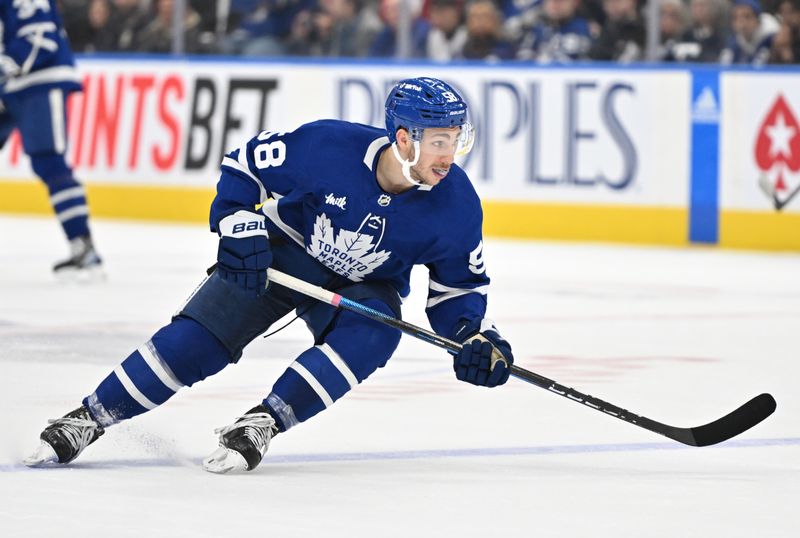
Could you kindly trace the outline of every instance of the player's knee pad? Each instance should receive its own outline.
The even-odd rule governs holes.
[[[401,337],[401,332],[397,329],[350,311],[341,311],[335,320],[333,328],[325,338],[325,344],[341,357],[344,362],[349,366],[359,383],[365,379],[378,368],[384,366],[397,348]],[[391,316],[396,315],[388,305],[378,299],[369,299],[360,302],[366,306]]]
[[[74,186],[80,185],[74,180],[72,171],[67,164],[64,155],[53,152],[30,154],[31,166],[35,174],[43,180],[48,186],[51,192]]]
[[[151,410],[165,402],[184,386],[188,386],[220,371],[229,363],[230,355],[223,345],[203,326],[190,319],[178,317],[173,322],[159,330],[152,338],[132,353],[103,380],[94,393],[84,399],[84,403],[97,421],[106,426]]]

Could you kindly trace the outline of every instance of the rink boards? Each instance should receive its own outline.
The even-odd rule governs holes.
[[[322,117],[382,125],[384,96],[397,78],[432,74],[452,82],[471,104],[478,137],[474,151],[462,162],[484,200],[486,234],[503,237],[614,241],[674,245],[705,244],[747,248],[800,250],[800,71],[721,71],[714,68],[672,69],[586,66],[565,68],[509,65],[466,65],[279,62],[97,58],[80,58],[85,91],[70,99],[69,158],[87,187],[93,215],[108,217],[205,222],[222,154],[240,146],[261,129],[284,131]],[[35,181],[16,134],[0,153],[0,212],[49,213],[44,187]]]

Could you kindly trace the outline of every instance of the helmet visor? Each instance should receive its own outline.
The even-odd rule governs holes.
[[[455,127],[433,128],[416,128],[411,130],[412,139],[420,142],[420,151],[427,154],[465,156],[472,148],[475,138],[473,125],[469,122],[466,122],[460,126]]]

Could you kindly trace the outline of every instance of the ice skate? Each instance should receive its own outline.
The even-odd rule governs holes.
[[[56,420],[49,420],[50,425],[41,433],[40,438],[42,442],[33,454],[23,460],[24,464],[28,466],[36,466],[54,463],[66,464],[73,460],[90,444],[103,435],[105,430],[96,422],[92,419],[85,407],[81,407]]]
[[[214,430],[219,436],[219,448],[202,461],[204,469],[210,472],[222,474],[223,473],[253,470],[260,462],[267,450],[271,439],[278,431],[275,421],[263,405],[259,405],[240,417],[233,424]]]
[[[102,261],[94,247],[91,236],[86,235],[74,238],[70,242],[70,251],[71,253],[69,258],[54,265],[53,270],[56,275],[59,279],[89,281],[101,280],[105,277],[102,268]]]

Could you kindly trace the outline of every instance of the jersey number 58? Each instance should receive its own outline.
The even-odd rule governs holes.
[[[256,165],[259,169],[263,169],[271,167],[276,167],[282,165],[286,157],[286,148],[285,143],[281,140],[275,140],[271,142],[265,142],[272,137],[282,135],[285,133],[279,132],[262,131],[256,139],[266,141],[254,147],[254,160]]]

